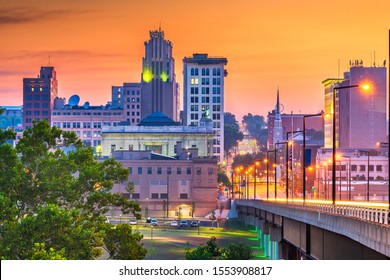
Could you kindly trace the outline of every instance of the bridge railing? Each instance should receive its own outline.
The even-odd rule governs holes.
[[[308,210],[313,210],[331,214],[350,217],[381,224],[389,225],[390,210],[386,209],[376,208],[372,208],[356,206],[348,206],[336,205],[336,206],[329,204],[321,204],[309,203],[302,206]]]

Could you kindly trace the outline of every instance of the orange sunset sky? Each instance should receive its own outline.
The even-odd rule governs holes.
[[[109,1],[91,0],[65,0],[16,1],[0,0],[0,105],[22,105],[22,77],[36,77],[42,65],[48,65],[50,55],[50,64],[56,68],[59,85],[59,96],[68,98],[75,93],[81,96],[81,104],[88,100],[92,105],[106,104],[111,98],[111,85],[120,85],[124,82],[139,82],[145,41],[149,40],[149,31],[161,27],[167,39],[173,43],[176,77],[180,85],[182,98],[182,59],[195,53],[207,53],[211,56],[222,56],[228,59],[227,69],[229,74],[225,80],[225,111],[235,114],[239,121],[247,113],[264,115],[275,107],[276,91],[279,86],[281,102],[284,106],[284,112],[305,113],[318,113],[323,107],[323,79],[342,77],[343,72],[349,70],[349,60],[363,60],[364,66],[383,65],[384,59],[388,60],[390,17],[390,0],[357,1],[353,0],[310,1],[306,0],[243,0],[239,1],[225,0],[172,1],[140,0],[113,0]]]

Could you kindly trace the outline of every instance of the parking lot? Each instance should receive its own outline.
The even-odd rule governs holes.
[[[198,227],[171,227],[171,221],[166,221],[158,221],[158,226],[153,226],[145,221],[138,221],[136,225],[132,225],[134,231],[140,232],[143,236],[142,242],[148,251],[148,253],[145,259],[166,260],[176,260],[185,259],[186,248],[195,248],[202,244],[206,244],[207,240],[215,235],[217,242],[220,246],[225,246],[232,242],[236,243],[241,242],[250,246],[254,251],[254,258],[263,258],[263,252],[259,245],[256,234],[252,226],[246,226],[239,221],[229,221],[229,224],[220,224],[215,222],[212,227],[212,222],[208,220],[201,220]],[[100,259],[107,259],[107,253]],[[192,220],[186,220],[189,222]]]

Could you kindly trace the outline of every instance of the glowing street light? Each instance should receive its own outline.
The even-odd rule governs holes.
[[[332,194],[332,204],[335,205],[336,201],[336,108],[335,110],[336,102],[336,91],[341,89],[354,88],[360,87],[366,90],[370,89],[370,87],[367,83],[363,85],[354,85],[335,87],[333,89],[332,107],[333,109],[333,125],[332,130],[333,134],[332,145]]]

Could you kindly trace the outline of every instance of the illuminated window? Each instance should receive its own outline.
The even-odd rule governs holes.
[[[199,84],[199,79],[197,78],[191,78],[190,84],[191,83],[192,85],[196,85]]]

